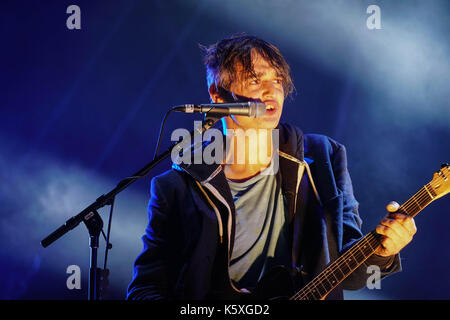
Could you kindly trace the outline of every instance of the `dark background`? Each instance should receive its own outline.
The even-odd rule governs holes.
[[[2,1],[0,5],[0,215],[0,299],[86,299],[89,261],[88,232],[82,224],[44,250],[39,244],[42,239],[101,195],[111,190],[119,180],[130,175],[151,160],[161,119],[168,108],[176,104],[209,102],[199,44],[211,44],[234,33],[243,32],[258,36],[278,46],[291,66],[297,93],[293,100],[286,101],[282,120],[298,126],[305,132],[329,135],[347,146],[350,171],[364,224],[363,231],[370,232],[385,214],[385,206],[391,199],[402,203],[429,181],[442,162],[449,161],[450,113],[450,48],[448,35],[450,31],[450,1],[356,1],[233,0],[227,1]],[[415,220],[419,230],[412,243],[402,251],[403,272],[383,281],[381,290],[346,292],[346,299],[450,299],[449,212],[450,200],[448,196],[430,204]],[[108,299],[123,299],[132,276],[132,264],[142,248],[141,240],[147,221],[146,209],[151,177],[168,169],[171,163],[167,160],[156,168],[150,176],[137,182],[117,197],[111,232],[112,250],[107,261],[111,272]],[[174,114],[168,120],[161,151],[169,145],[171,132],[176,128],[192,129],[197,116]],[[68,30],[66,8],[73,3],[81,7],[81,30]],[[382,30],[368,30],[366,8],[372,4],[380,6]],[[68,265],[81,266],[81,290],[67,290]],[[99,211],[106,224],[109,209]],[[98,264],[103,264],[103,240]]]

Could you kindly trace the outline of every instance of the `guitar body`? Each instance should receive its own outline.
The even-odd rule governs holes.
[[[222,287],[216,289],[216,291],[211,292],[208,298],[215,300],[218,299],[244,301],[267,300],[287,300],[296,292],[296,288],[298,288],[298,282],[302,281],[297,279],[297,284],[288,269],[283,266],[277,266],[272,268],[267,272],[264,275],[260,280],[255,288],[250,292],[245,292],[243,291],[239,292],[228,283],[224,282]]]
[[[291,275],[289,271],[283,266],[276,266],[270,270],[265,274],[251,294],[253,299],[260,300],[288,300],[296,291],[296,287],[294,279]]]

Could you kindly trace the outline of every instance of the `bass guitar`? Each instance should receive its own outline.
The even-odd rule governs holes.
[[[380,245],[380,235],[373,230],[362,238],[348,250],[337,259],[328,265],[324,270],[308,283],[300,290],[294,294],[292,278],[288,270],[283,267],[276,267],[267,272],[252,292],[245,295],[244,299],[271,299],[282,298],[292,300],[323,300],[332,291],[345,279],[371,256]],[[443,164],[440,170],[435,173],[432,180],[424,186],[396,210],[399,212],[414,217],[432,202],[440,198],[449,193],[450,189],[450,164]],[[287,292],[291,292],[290,296],[286,296]]]

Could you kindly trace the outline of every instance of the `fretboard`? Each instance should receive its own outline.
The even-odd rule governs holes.
[[[298,292],[289,299],[293,300],[318,300],[323,299],[346,278],[374,253],[380,244],[380,235],[373,230],[362,238],[348,250],[337,259],[331,263],[317,276]],[[402,205],[397,211],[407,215],[413,217],[431,203],[436,195],[431,187],[428,184],[423,187],[413,196]]]

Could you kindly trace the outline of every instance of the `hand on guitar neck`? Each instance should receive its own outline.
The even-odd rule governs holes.
[[[376,228],[375,231],[382,236],[380,240],[381,244],[374,253],[377,255],[385,257],[394,255],[400,252],[406,245],[412,241],[413,237],[417,230],[414,220],[411,216],[397,212],[399,205],[395,202],[390,202],[387,206],[388,213]]]

